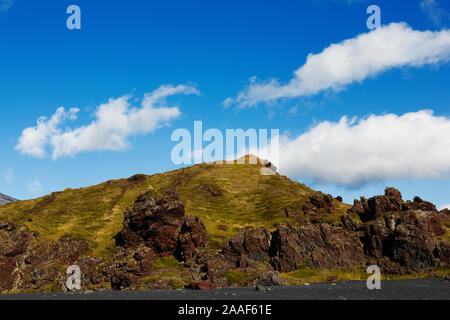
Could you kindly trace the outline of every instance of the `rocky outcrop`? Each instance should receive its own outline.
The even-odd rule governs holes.
[[[205,226],[200,218],[193,216],[187,216],[184,220],[179,233],[178,239],[177,248],[175,252],[175,256],[181,261],[186,261],[190,259],[195,257],[197,253],[208,246],[209,236]]]
[[[144,245],[152,251],[156,257],[160,256],[175,255],[181,260],[185,260],[193,257],[195,251],[208,245],[209,236],[203,223],[198,217],[192,216],[186,216],[184,210],[184,205],[172,198],[164,198],[156,196],[150,192],[142,194],[138,197],[133,207],[126,209],[124,215],[123,228],[121,234],[121,238],[125,247],[135,247],[140,245]]]
[[[358,214],[363,222],[369,221],[378,218],[383,214],[389,212],[393,212],[402,211],[402,206],[403,202],[401,193],[397,190],[393,188],[386,188],[385,195],[381,196],[375,196],[367,200],[363,197],[359,200],[355,200],[353,206],[350,210],[350,212]]]
[[[274,272],[270,271],[271,272],[266,272],[261,274],[255,282],[255,286],[283,286],[284,282],[282,278],[278,272]]]
[[[255,228],[251,227],[247,227],[237,234],[229,241],[223,244],[223,254],[228,262],[229,260],[238,267],[245,267],[249,264],[249,260],[254,260],[262,262],[268,259],[268,255],[271,244],[272,234],[264,227]]]
[[[356,200],[354,205],[348,212],[358,214],[364,222],[364,235],[361,239],[364,245],[364,250],[370,264],[378,264],[383,272],[399,274],[418,272],[424,269],[446,266],[449,262],[448,245],[435,238],[444,234],[443,224],[448,218],[445,213],[438,212],[433,204],[416,197],[411,201],[404,202],[400,192],[393,188],[386,188],[384,196],[376,196],[367,200],[362,197],[360,201]],[[352,228],[353,227],[347,220],[342,223]]]
[[[273,239],[270,252],[275,269],[282,272],[289,272],[297,269],[303,265],[306,265],[311,268],[329,268],[350,269],[361,263],[363,256],[363,247],[356,233],[353,233],[341,227],[335,227],[325,223],[323,224],[310,224],[303,226],[297,228],[291,225],[280,225],[273,234]]]
[[[332,214],[336,212],[336,207],[334,202],[334,198],[328,194],[324,194],[318,193],[310,197],[309,202],[302,207],[302,209],[305,214],[314,215],[320,213]]]
[[[435,237],[443,234],[443,230],[439,222],[440,218],[438,212],[407,212],[402,214],[391,214],[382,218],[377,219],[371,223],[365,225],[365,235],[363,239],[367,256],[372,264],[376,264],[380,266],[384,272],[400,274],[415,272],[428,268],[443,267],[448,263],[449,258],[446,244],[435,240]]]
[[[193,290],[209,290],[216,289],[216,285],[210,281],[206,280],[192,280],[189,287]]]
[[[437,211],[436,206],[433,204],[429,202],[423,200],[419,197],[416,196],[413,201],[414,202],[408,201],[402,204],[402,211],[418,210],[425,211]]]
[[[0,292],[8,290],[16,290],[20,284],[21,270],[25,264],[24,260],[31,249],[35,240],[40,236],[38,234],[30,232],[25,226],[12,223],[0,222]]]
[[[154,258],[153,251],[144,245],[141,245],[136,248],[121,248],[118,253],[114,255],[102,269],[102,273],[113,289],[120,290],[133,287],[139,279],[151,273],[152,269],[152,262]]]
[[[31,231],[23,225],[11,223],[0,222],[0,291],[8,291],[15,290],[22,291],[28,289],[41,289],[55,284],[62,273],[61,266],[68,266],[72,264],[83,264],[78,259],[89,250],[89,243],[84,240],[73,239],[66,237],[57,240],[47,241],[40,241],[39,233]]]
[[[123,228],[121,234],[124,244],[130,247],[135,247],[143,244],[152,250],[156,254],[172,254],[175,250],[177,246],[179,232],[185,216],[184,205],[177,201],[173,200],[169,200],[155,196],[150,193],[140,194],[135,202],[133,207],[127,208],[124,214]]]
[[[329,213],[334,213],[335,211],[335,205],[333,201],[333,197],[332,196],[328,194],[324,195],[320,194],[321,195],[318,194],[313,196],[310,199],[311,204],[320,210],[320,209],[324,209]]]
[[[195,251],[203,248],[208,245],[209,237],[203,222],[197,217],[193,216],[186,216],[183,204],[171,198],[164,198],[156,196],[151,192],[147,192],[138,197],[133,207],[127,208],[124,214],[123,228],[121,232],[121,238],[125,247],[135,247],[144,245],[152,251],[155,257],[165,256],[174,254],[181,260],[191,259],[194,255]]]

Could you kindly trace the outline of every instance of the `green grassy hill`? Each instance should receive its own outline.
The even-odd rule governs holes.
[[[263,225],[272,230],[277,223],[290,221],[295,223],[298,218],[294,215],[287,216],[284,207],[291,207],[294,211],[300,209],[316,191],[280,175],[265,176],[260,174],[261,165],[201,164],[165,173],[148,176],[138,175],[130,178],[110,181],[97,185],[74,190],[68,189],[36,199],[7,204],[0,207],[0,220],[25,224],[31,230],[39,231],[43,240],[56,239],[66,235],[91,241],[92,254],[106,256],[116,246],[114,237],[122,228],[123,212],[126,207],[131,206],[141,192],[150,189],[162,194],[170,190],[179,194],[179,201],[185,205],[186,214],[199,216],[204,222],[210,235],[212,248],[219,248],[224,240],[239,232],[246,225],[259,226]],[[336,217],[349,207],[336,201],[337,209]],[[327,219],[334,219],[329,214]]]

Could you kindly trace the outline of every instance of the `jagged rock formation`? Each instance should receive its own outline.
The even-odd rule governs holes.
[[[158,197],[149,192],[140,195],[137,199],[133,207],[126,210],[124,216],[123,228],[121,232],[121,237],[125,246],[132,247],[143,245],[150,249],[155,257],[165,256],[174,254],[182,260],[190,259],[195,255],[195,251],[207,246],[209,238],[205,227],[202,221],[197,216],[185,216],[184,205],[176,200]]]
[[[319,194],[310,197],[309,201],[300,211],[299,223],[280,223],[271,232],[265,227],[246,227],[224,242],[221,249],[212,249],[208,232],[202,219],[194,215],[186,215],[184,205],[178,201],[178,195],[171,191],[160,195],[153,191],[147,191],[138,196],[133,206],[125,209],[122,229],[116,237],[117,242],[114,250],[108,257],[90,256],[91,244],[87,240],[65,237],[55,240],[42,241],[39,234],[20,224],[0,222],[0,291],[47,290],[66,290],[67,266],[75,264],[80,266],[84,288],[131,289],[145,288],[149,289],[173,287],[174,278],[157,279],[161,274],[161,259],[168,258],[176,259],[174,267],[186,281],[184,285],[196,289],[208,289],[226,287],[230,285],[282,285],[284,281],[279,272],[284,273],[294,271],[305,266],[311,269],[361,269],[368,265],[375,264],[381,267],[383,273],[404,274],[432,268],[448,268],[450,261],[450,244],[437,238],[445,234],[450,218],[450,210],[437,211],[434,205],[417,197],[412,201],[403,201],[400,191],[388,187],[384,195],[355,201],[354,205],[336,221],[324,221],[321,217],[335,214],[337,209],[332,196]]]
[[[6,195],[0,193],[0,205],[2,205],[8,203],[17,201],[17,200],[13,198]]]

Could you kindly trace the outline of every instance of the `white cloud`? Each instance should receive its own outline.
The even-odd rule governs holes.
[[[305,133],[292,139],[284,135],[280,140],[280,172],[294,178],[312,178],[318,182],[350,187],[372,182],[395,179],[434,178],[441,178],[450,177],[450,118],[435,116],[432,111],[424,110],[402,115],[389,114],[377,116],[373,115],[364,119],[349,119],[345,116],[338,122],[321,122]]]
[[[251,78],[250,83],[236,98],[229,98],[224,101],[225,107],[236,103],[238,107],[254,106],[262,102],[272,102],[282,98],[290,98],[313,95],[325,90],[330,90],[338,91],[344,89],[349,84],[362,81],[393,68],[406,67],[417,67],[445,62],[450,59],[450,30],[443,30],[435,32],[429,31],[417,31],[412,29],[405,23],[391,23],[391,24],[340,43],[331,45],[320,53],[308,55],[306,63],[295,72],[293,78],[286,84],[281,84],[278,80],[274,79],[264,82],[257,81],[256,78]]]
[[[19,138],[19,142],[15,149],[18,150],[23,154],[35,157],[44,157],[46,153],[45,148],[52,137],[60,135],[61,133],[60,125],[67,119],[74,120],[79,109],[73,108],[66,112],[63,107],[59,107],[54,114],[49,120],[45,117],[40,117],[37,121],[37,125],[34,127],[30,127],[23,130],[22,134]]]
[[[14,2],[12,1],[14,0],[0,0],[0,12],[3,12],[8,10],[12,7]]]
[[[441,25],[444,20],[449,18],[449,13],[440,7],[440,6],[437,0],[423,0],[420,4],[421,9],[435,25]]]
[[[28,181],[27,185],[29,193],[32,194],[37,194],[42,192],[42,187],[40,182],[38,179],[34,179],[36,180]]]
[[[443,205],[439,207],[439,210],[449,209],[450,211],[450,204],[446,204],[448,205]]]
[[[127,146],[127,138],[133,135],[147,134],[181,115],[178,107],[167,107],[166,98],[176,94],[200,94],[197,90],[190,86],[180,85],[175,87],[171,85],[165,85],[144,96],[140,108],[135,108],[130,105],[131,96],[125,96],[115,99],[110,99],[107,103],[100,105],[95,113],[95,120],[88,125],[73,129],[66,128],[62,130],[61,126],[66,119],[75,119],[78,109],[70,109],[67,113],[61,106],[48,121],[44,116],[39,119],[36,126],[24,130],[16,147],[22,154],[38,157],[44,157],[48,146],[52,148],[52,155],[54,159],[69,156],[73,156],[84,151],[95,151],[106,150],[117,151],[124,150]]]

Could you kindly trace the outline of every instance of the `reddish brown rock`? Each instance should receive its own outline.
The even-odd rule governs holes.
[[[123,226],[121,237],[125,246],[130,247],[135,247],[143,245],[152,250],[155,256],[165,256],[174,254],[179,260],[186,260],[192,258],[197,250],[202,249],[208,246],[209,237],[203,222],[198,217],[192,216],[185,216],[184,205],[176,200],[158,197],[151,192],[147,192],[139,196],[135,202],[134,206],[125,210]]]
[[[356,221],[350,216],[351,215],[345,214],[341,216],[341,226],[348,230],[353,231],[359,231],[363,230],[364,227],[363,224],[358,221]]]
[[[223,253],[227,260],[233,262],[239,267],[244,267],[248,264],[247,260],[249,259],[263,262],[268,259],[268,254],[271,244],[271,240],[272,236],[265,227],[254,228],[250,227],[245,227],[241,232],[237,234],[229,241],[224,243],[223,248]]]
[[[327,277],[326,281],[329,282],[334,282],[338,280],[338,277],[333,275],[334,276],[331,276]]]
[[[31,249],[38,235],[31,232],[24,226],[12,223],[0,222],[0,292],[17,289],[20,287],[21,274],[21,270],[25,264],[24,260],[27,254]]]
[[[83,254],[89,249],[89,242],[85,240],[73,239],[70,237],[64,237],[55,241],[41,241],[26,258],[25,262],[30,265],[38,265],[46,262],[47,261],[53,261],[61,265],[71,265]]]
[[[419,197],[415,197],[413,202],[409,201],[403,204],[402,209],[404,211],[416,210],[427,211],[437,211],[436,206],[433,204],[429,202],[423,200]]]
[[[305,264],[312,268],[329,268],[350,269],[359,264],[363,257],[363,248],[356,233],[348,231],[341,227],[336,227],[325,224],[310,224],[296,228],[291,225],[280,225],[273,234],[271,252],[274,267],[281,272],[289,272],[297,269],[301,266]]]
[[[404,213],[394,213],[377,219],[371,223],[366,225],[365,235],[363,239],[365,251],[370,260],[380,266],[384,272],[395,273],[405,273],[418,272],[424,269],[429,268],[439,267],[447,263],[449,258],[446,244],[434,241],[434,237],[443,232],[440,225],[437,213],[421,212],[412,211]]]
[[[187,216],[184,221],[179,234],[178,241],[178,245],[176,250],[175,255],[179,260],[185,261],[194,257],[196,252],[203,249],[208,246],[209,236],[207,231],[201,219],[195,216]]]
[[[350,213],[354,213],[358,214],[363,222],[371,221],[380,217],[385,213],[402,211],[403,200],[400,192],[396,189],[387,187],[385,190],[385,195],[381,196],[375,196],[367,200],[361,196],[361,200],[355,200],[353,207],[349,211]]]
[[[142,244],[136,248],[121,248],[108,262],[101,270],[107,281],[111,283],[111,287],[115,290],[121,290],[127,288],[133,288],[139,279],[140,278],[150,274],[152,269],[151,267],[151,263],[153,259],[153,252],[147,247]]]
[[[211,290],[216,289],[216,285],[210,281],[206,280],[192,280],[190,284],[190,288],[193,290]]]
[[[22,291],[27,289],[42,290],[49,290],[52,286],[57,286],[58,280],[61,276],[63,272],[60,267],[79,263],[78,259],[89,250],[89,244],[86,240],[73,239],[66,237],[53,241],[39,241],[39,234],[28,230],[25,226],[16,224],[6,223],[0,223],[0,291],[5,290],[17,290]]]
[[[284,282],[282,278],[278,272],[277,272],[269,271],[271,272],[266,272],[261,274],[255,282],[254,286],[283,286]]]
[[[290,224],[282,224],[278,226],[277,230],[273,232],[270,251],[270,255],[272,258],[272,262],[276,270],[284,272],[289,272],[297,269],[304,264],[304,258],[301,251],[301,247],[302,245],[299,237],[297,228]]]
[[[333,201],[333,197],[331,195],[327,194],[317,194],[311,197],[310,198],[310,203],[316,208],[320,211],[320,210],[324,210],[328,213],[334,213],[336,209]]]
[[[149,192],[139,196],[132,207],[125,210],[124,215],[123,228],[121,234],[124,244],[133,247],[143,244],[150,248],[157,254],[166,255],[173,254],[177,246],[179,232],[185,216],[184,205],[177,201],[160,198]]]

